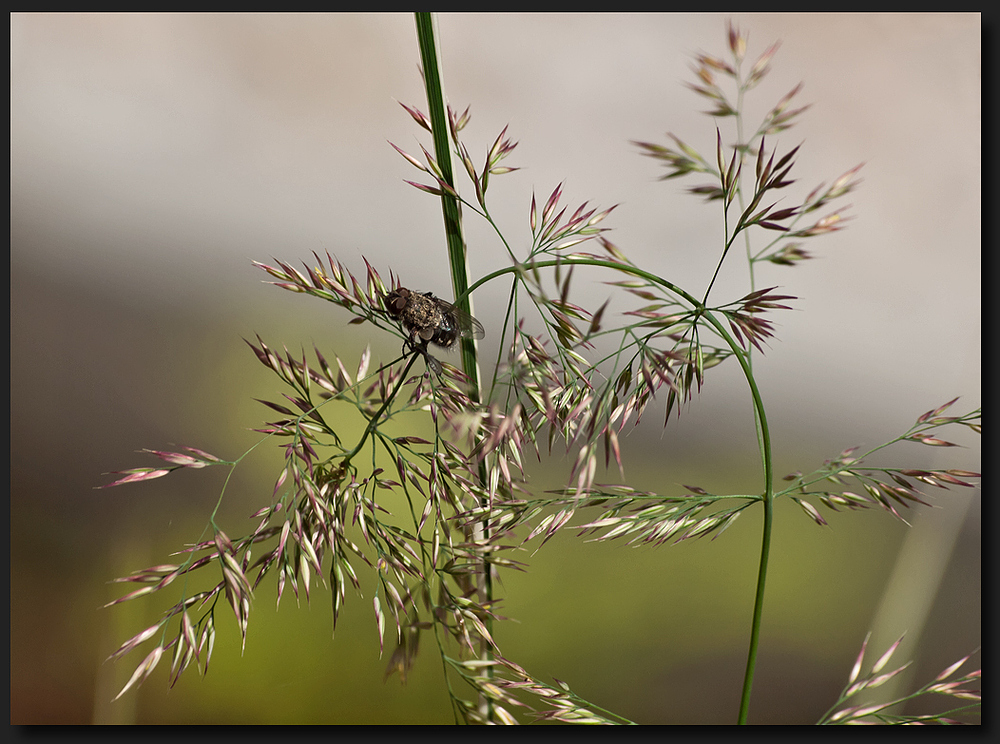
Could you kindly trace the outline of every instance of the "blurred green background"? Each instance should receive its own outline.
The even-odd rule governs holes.
[[[201,535],[225,475],[213,468],[104,492],[107,471],[154,464],[137,450],[196,446],[232,460],[253,443],[266,411],[253,398],[274,398],[278,386],[242,341],[258,332],[272,347],[319,348],[351,366],[369,341],[376,360],[399,350],[395,340],[371,337],[336,308],[266,286],[250,260],[302,262],[325,250],[362,274],[362,256],[414,287],[450,296],[439,205],[402,182],[417,175],[385,142],[413,151],[420,133],[396,101],[424,107],[411,15],[11,15],[11,723],[445,723],[451,721],[438,658],[429,637],[407,685],[384,680],[371,607],[371,575],[363,599],[350,595],[333,640],[330,597],[322,587],[297,609],[290,593],[275,612],[273,580],[258,590],[243,654],[234,620],[220,615],[218,646],[206,679],[189,673],[168,691],[166,661],[138,691],[110,702],[146,650],[113,664],[102,660],[167,606],[159,598],[101,610],[122,591],[110,579],[159,562]],[[777,320],[778,336],[756,368],[772,424],[779,473],[812,469],[850,445],[872,446],[906,429],[918,415],[958,395],[961,412],[981,403],[981,20],[979,14],[740,15],[732,19],[750,33],[750,59],[781,38],[770,77],[749,97],[750,117],[759,116],[802,79],[810,112],[779,141],[783,151],[805,141],[796,169],[801,195],[866,160],[849,229],[805,246],[821,258],[794,269],[771,268],[758,280],[801,298]],[[495,214],[517,245],[524,245],[532,189],[543,197],[565,178],[566,203],[622,204],[608,221],[614,241],[635,260],[697,293],[710,276],[720,235],[717,209],[681,193],[690,183],[664,182],[628,140],[664,141],[667,130],[709,154],[716,136],[704,102],[684,87],[691,53],[725,54],[725,15],[441,15],[439,33],[446,91],[455,107],[473,106],[467,139],[477,161],[505,124],[519,145],[509,162],[524,169],[491,183]],[[558,677],[592,701],[641,723],[731,723],[737,716],[759,548],[760,517],[747,515],[718,539],[656,550],[584,542],[563,534],[526,559],[530,572],[503,576],[504,653],[542,678]],[[880,513],[834,514],[821,530],[788,504],[779,507],[751,723],[810,723],[834,703],[869,627],[877,651],[908,630],[899,659],[914,658],[910,679],[922,682],[981,644],[981,532],[979,492],[933,493],[936,509],[910,513],[912,529]],[[755,490],[759,479],[751,408],[735,364],[713,370],[703,394],[664,432],[654,411],[623,443],[631,486],[669,491],[686,482],[720,493]],[[219,514],[230,536],[252,528],[247,515],[267,502],[281,455],[272,447],[239,468]],[[980,441],[967,436],[963,449],[898,448],[882,464],[981,470]],[[473,277],[506,264],[496,238],[466,215]],[[475,299],[489,357],[504,290],[487,287]],[[745,295],[745,272],[736,260],[717,285],[719,298]],[[571,463],[557,456],[531,474],[539,487],[557,485]],[[605,297],[608,288],[581,280],[577,292]]]

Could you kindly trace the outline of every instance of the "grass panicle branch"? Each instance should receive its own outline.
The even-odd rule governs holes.
[[[864,642],[848,680],[837,701],[820,719],[820,725],[897,724],[922,725],[930,724],[951,725],[962,723],[955,716],[978,712],[982,693],[971,685],[980,684],[981,668],[956,676],[956,672],[970,660],[971,654],[948,666],[932,680],[906,696],[879,703],[847,704],[859,693],[879,687],[898,675],[909,666],[909,661],[890,671],[884,671],[904,637],[898,639],[871,665],[867,674],[862,675],[869,636]],[[904,715],[893,710],[905,703],[932,695],[950,699],[949,704],[957,703],[958,707],[932,714]]]

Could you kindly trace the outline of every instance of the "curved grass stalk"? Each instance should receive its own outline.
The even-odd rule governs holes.
[[[760,560],[746,670],[738,719],[739,724],[746,724],[759,643],[763,609],[763,604],[772,534],[774,489],[773,480],[773,460],[769,429],[764,405],[751,368],[749,352],[745,352],[719,319],[694,297],[672,283],[653,274],[623,263],[587,258],[562,258],[557,260],[536,261],[532,263],[532,268],[539,268],[579,264],[609,268],[639,277],[665,288],[687,301],[699,316],[707,321],[732,350],[740,365],[751,391],[755,416],[758,421],[764,480],[763,501],[764,513]],[[497,277],[522,271],[522,266],[512,266],[497,270],[473,283],[468,291],[473,291],[481,285]]]

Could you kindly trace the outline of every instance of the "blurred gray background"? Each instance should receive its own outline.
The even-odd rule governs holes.
[[[232,460],[253,444],[266,411],[251,398],[274,398],[277,386],[240,338],[259,333],[272,347],[319,348],[351,365],[369,341],[377,358],[398,352],[396,341],[371,337],[333,306],[269,287],[250,260],[300,263],[326,251],[363,275],[363,255],[387,277],[391,268],[409,286],[451,296],[439,203],[402,182],[420,176],[387,143],[412,151],[428,141],[396,101],[425,109],[413,16],[405,14],[261,15],[11,15],[11,723],[395,723],[451,720],[431,639],[408,685],[383,681],[369,598],[351,598],[332,641],[329,596],[320,589],[297,610],[290,596],[275,613],[272,582],[259,591],[242,659],[235,624],[226,617],[208,678],[188,674],[169,692],[162,668],[137,692],[109,703],[146,651],[113,665],[101,663],[122,641],[157,619],[163,600],[98,610],[122,591],[108,580],[159,562],[201,534],[225,476],[209,469],[103,492],[104,472],[154,463],[136,450],[196,446]],[[731,19],[750,34],[748,59],[781,40],[770,75],[747,99],[751,124],[801,80],[798,104],[813,106],[777,143],[783,152],[802,142],[789,200],[865,161],[847,229],[806,243],[818,258],[795,268],[762,268],[757,281],[797,297],[793,310],[774,314],[778,335],[756,366],[773,433],[779,473],[812,469],[850,445],[873,446],[906,430],[919,414],[957,396],[961,413],[981,405],[981,17],[975,14],[737,14]],[[669,130],[711,158],[716,133],[706,102],[687,89],[691,54],[726,56],[726,15],[447,14],[437,17],[445,87],[453,107],[472,106],[465,140],[477,162],[505,124],[518,146],[507,162],[523,169],[490,182],[491,210],[517,249],[527,246],[531,192],[543,199],[562,181],[567,204],[620,205],[605,224],[613,241],[640,264],[699,294],[715,266],[721,234],[717,208],[682,192],[700,180],[657,182],[660,171],[629,140],[666,141]],[[517,620],[498,631],[505,654],[539,675],[560,677],[586,698],[642,723],[727,723],[736,720],[761,525],[748,516],[717,540],[648,551],[559,537],[532,558],[529,574],[505,577],[505,614]],[[815,527],[795,508],[780,508],[751,722],[810,723],[834,702],[869,626],[881,650],[907,630],[915,680],[924,681],[980,644],[980,499],[968,490],[933,493],[936,509],[909,513],[910,529],[881,513],[832,514],[830,528]],[[666,491],[691,482],[720,493],[756,490],[758,459],[746,386],[732,363],[711,372],[705,391],[664,433],[652,418],[623,442],[631,484]],[[268,500],[280,455],[270,450],[238,470],[219,515],[231,536],[251,528],[246,516]],[[961,450],[902,446],[879,461],[897,466],[982,469],[979,438],[960,436]],[[495,235],[466,214],[472,278],[507,264]],[[497,285],[474,297],[490,357],[490,320],[502,314],[504,291]],[[746,269],[735,259],[719,279],[715,298],[746,294]],[[570,463],[558,457],[534,475],[541,486],[557,485]],[[609,288],[580,278],[577,296],[602,302]]]

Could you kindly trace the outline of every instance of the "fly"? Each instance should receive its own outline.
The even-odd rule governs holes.
[[[408,335],[408,343],[413,349],[422,353],[432,369],[439,374],[442,370],[439,362],[427,353],[427,344],[432,343],[446,349],[452,348],[459,338],[483,338],[486,332],[480,322],[454,305],[435,296],[431,293],[419,293],[400,286],[385,295],[384,302],[388,315],[399,322]]]

